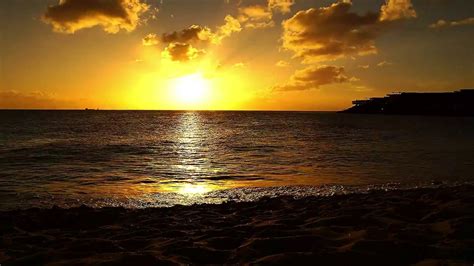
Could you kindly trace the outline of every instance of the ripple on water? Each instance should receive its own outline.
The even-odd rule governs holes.
[[[70,111],[45,112],[37,111],[0,111],[0,208],[61,206],[88,204],[92,206],[167,206],[175,204],[217,203],[229,200],[253,200],[266,196],[291,195],[326,195],[357,191],[352,187],[369,188],[373,184],[397,183],[401,186],[436,181],[451,183],[472,181],[473,176],[474,154],[474,118],[373,116],[310,112],[142,112],[102,111],[92,112]]]

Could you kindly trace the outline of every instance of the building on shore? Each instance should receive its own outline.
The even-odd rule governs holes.
[[[464,116],[474,116],[474,89],[460,89],[462,90],[451,92],[429,92],[425,93],[411,92],[392,93],[384,97],[376,97],[365,100],[356,100],[352,102],[354,106],[341,112],[344,113],[384,114],[419,115],[441,115]]]

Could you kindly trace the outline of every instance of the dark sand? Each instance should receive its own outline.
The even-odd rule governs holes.
[[[61,265],[86,264],[115,264],[142,265],[184,263],[258,263],[344,265],[402,265],[407,264],[430,265],[473,265],[474,259],[474,187],[467,185],[449,188],[423,189],[384,192],[380,191],[368,193],[322,198],[311,197],[297,200],[286,197],[267,199],[249,203],[228,203],[220,205],[178,206],[170,208],[131,210],[120,208],[93,209],[85,207],[69,209],[32,209],[20,211],[0,212],[1,228],[0,261],[2,265],[18,264],[33,265],[42,264]]]

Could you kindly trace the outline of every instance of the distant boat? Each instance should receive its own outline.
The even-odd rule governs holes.
[[[354,106],[340,112],[347,113],[376,114],[420,115],[438,115],[461,116],[474,116],[474,89],[460,89],[462,90],[451,92],[409,92],[393,93],[383,97],[375,97],[365,100],[356,100],[352,102]]]
[[[100,108],[95,109],[85,108],[84,111],[98,111],[99,109]]]

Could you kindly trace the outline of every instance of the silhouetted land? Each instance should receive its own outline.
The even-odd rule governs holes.
[[[376,97],[365,100],[359,100],[353,101],[354,106],[341,112],[346,113],[379,114],[419,115],[438,115],[461,116],[474,116],[474,89],[465,89],[458,91],[450,92],[428,93],[422,93],[406,92],[393,94],[389,94],[384,97]]]
[[[426,188],[392,191],[375,191],[365,194],[357,194],[328,197],[311,197],[295,199],[289,197],[265,198],[257,202],[239,203],[231,202],[219,205],[176,206],[171,208],[141,209],[107,208],[95,209],[84,207],[65,209],[34,209],[0,212],[0,263],[6,265],[162,265],[185,264],[230,264],[253,263],[259,264],[334,265],[471,265],[474,260],[474,194],[472,185],[438,188]]]

